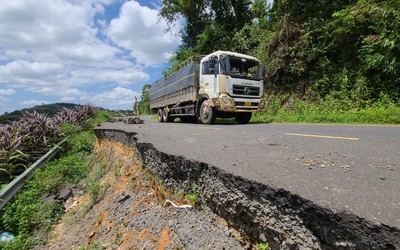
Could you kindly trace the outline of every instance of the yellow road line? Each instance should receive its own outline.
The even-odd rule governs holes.
[[[360,138],[346,137],[330,136],[322,135],[304,134],[289,133],[285,133],[285,135],[294,136],[310,137],[317,138],[335,139],[344,140],[351,140],[355,141],[360,140]]]

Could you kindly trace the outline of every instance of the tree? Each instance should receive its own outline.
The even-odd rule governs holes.
[[[150,106],[149,91],[149,87],[150,89],[151,85],[147,84],[143,86],[142,90],[141,99],[139,102],[139,109],[140,115],[146,115],[151,114]]]
[[[326,89],[342,90],[344,88],[351,90],[355,98],[366,98],[374,100],[378,99],[384,94],[395,100],[400,100],[400,2],[395,0],[360,0],[344,9],[333,14],[332,19],[321,29],[319,42],[315,43],[314,48],[318,52],[315,56],[315,69],[320,73],[314,77],[319,84],[317,91],[326,93]],[[344,81],[335,81],[338,77],[346,80],[347,84],[341,86],[337,83]],[[327,81],[321,81],[321,75],[326,77]]]
[[[178,59],[178,64],[184,55],[193,54],[206,54],[212,51],[219,50],[229,50],[232,46],[231,42],[236,32],[240,31],[243,27],[254,19],[255,12],[252,11],[252,0],[190,0],[186,1],[182,0],[163,0],[163,4],[160,13],[160,18],[164,18],[169,24],[171,24],[183,17],[186,23],[181,32],[183,45],[176,50],[173,62]],[[263,0],[258,0],[254,2],[260,3]]]
[[[181,32],[182,40],[186,47],[190,48],[194,48],[196,46],[198,37],[203,31],[207,25],[210,21],[210,13],[207,12],[207,1],[203,0],[163,0],[162,7],[159,16],[165,19],[170,26],[174,25],[174,23],[183,17],[187,23],[184,28]]]

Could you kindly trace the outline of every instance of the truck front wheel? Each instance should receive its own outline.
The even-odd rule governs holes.
[[[159,108],[157,114],[158,116],[158,120],[159,122],[163,122],[163,111],[160,107],[160,110]]]
[[[236,121],[240,124],[245,124],[249,123],[250,119],[251,121],[252,113],[250,112],[245,112],[241,113],[238,113],[236,117],[235,116]]]
[[[216,118],[216,111],[211,105],[211,103],[208,99],[201,104],[200,111],[200,117],[203,124],[208,125],[214,123]]]

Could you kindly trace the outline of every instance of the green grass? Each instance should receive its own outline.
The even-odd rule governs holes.
[[[79,127],[72,125],[64,125],[62,129],[64,134],[68,136],[68,145],[63,151],[61,156],[57,159],[51,161],[42,168],[37,171],[34,176],[13,199],[9,201],[6,205],[0,212],[1,223],[0,224],[0,230],[7,231],[16,235],[16,239],[14,243],[0,245],[0,249],[29,249],[38,244],[44,243],[45,239],[39,238],[35,236],[37,232],[49,231],[54,224],[60,219],[64,211],[59,203],[43,204],[43,197],[54,192],[59,186],[81,183],[90,173],[93,160],[92,152],[95,140],[93,128],[97,123],[107,120],[107,115],[103,113],[98,113],[96,117],[90,121],[83,127]],[[100,166],[93,178],[88,181],[88,189],[92,196],[94,203],[98,201],[104,193],[107,187],[106,185],[102,187],[96,186],[97,182],[104,172],[104,167]]]
[[[193,192],[195,193],[190,193],[185,196],[185,198],[189,200],[190,202],[194,204],[198,204],[200,201],[200,194],[197,192]]]
[[[290,103],[282,106],[283,100],[273,96],[267,103],[264,112],[254,114],[251,121],[253,123],[330,123],[353,124],[400,124],[400,106],[396,104],[384,97],[379,101],[372,103],[355,103],[348,100],[339,100],[328,97],[323,100],[312,102],[305,100],[292,99]]]
[[[7,231],[11,232],[16,236],[16,240],[13,244],[5,245],[3,249],[26,249],[36,244],[40,243],[41,239],[35,238],[34,232],[40,230],[48,231],[60,218],[63,212],[61,205],[57,203],[43,204],[43,197],[54,192],[58,186],[68,184],[75,184],[87,176],[90,170],[90,166],[88,163],[89,153],[73,152],[49,163],[42,169],[38,170],[32,180],[28,182],[24,188],[5,206],[0,214],[2,222],[1,229]]]
[[[267,243],[258,243],[256,246],[257,249],[262,250],[268,250],[269,248],[269,244]]]
[[[186,193],[184,197],[188,201],[193,205],[196,207],[199,207],[201,203],[201,198],[199,190],[198,192],[198,187],[194,185],[191,190],[190,192]]]
[[[91,199],[90,203],[87,209],[90,209],[98,202],[103,198],[107,190],[110,185],[109,183],[101,184],[100,183],[101,178],[103,177],[106,172],[107,166],[108,165],[102,162],[95,165],[97,166],[93,173],[94,174],[91,174],[86,182]]]
[[[156,114],[152,114],[149,119],[152,120],[158,120],[158,115]]]
[[[100,241],[98,242],[93,243],[91,242],[87,245],[89,246],[79,248],[79,250],[100,250],[104,249],[104,243]]]

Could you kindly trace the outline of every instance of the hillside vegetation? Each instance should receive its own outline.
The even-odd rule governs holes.
[[[95,109],[89,106],[82,106],[74,109],[63,109],[55,118],[50,118],[45,115],[36,113],[25,113],[24,117],[17,123],[21,124],[27,121],[33,121],[31,129],[37,127],[43,128],[44,123],[53,125],[48,134],[41,134],[43,130],[35,131],[34,135],[22,139],[14,138],[14,142],[19,141],[19,146],[16,150],[28,156],[32,155],[33,147],[29,138],[36,138],[36,148],[45,148],[44,141],[53,142],[57,139],[67,138],[67,145],[63,147],[59,156],[48,163],[42,168],[38,169],[33,177],[0,211],[0,231],[8,231],[17,237],[11,245],[0,241],[0,249],[32,249],[36,245],[40,245],[46,243],[46,235],[58,221],[64,212],[63,203],[56,200],[46,200],[46,198],[57,194],[62,187],[73,187],[86,178],[85,186],[90,194],[90,207],[96,203],[105,189],[99,182],[104,169],[100,159],[95,157],[92,153],[95,141],[94,126],[106,121],[111,117],[110,113],[104,110]],[[0,160],[0,177],[2,168],[12,167],[12,163],[20,166],[21,158],[7,158],[12,149],[4,148],[4,145],[0,145]],[[17,135],[21,136],[24,131],[16,127]],[[88,176],[93,167],[93,176]],[[7,176],[12,173],[8,169]],[[9,127],[19,125],[14,123]],[[38,246],[34,249],[43,249]]]
[[[70,103],[56,103],[52,104],[44,104],[42,105],[15,111],[11,112],[7,112],[4,114],[0,116],[0,124],[4,124],[19,120],[21,118],[22,118],[24,112],[34,112],[34,111],[40,114],[46,114],[49,116],[53,116],[55,115],[64,108],[66,108],[71,109],[81,105]]]
[[[62,127],[69,124],[80,125],[88,124],[99,111],[88,105],[83,106],[77,106],[72,109],[63,108],[55,115],[51,117],[46,114],[40,114],[34,110],[33,112],[23,111],[20,119],[4,126],[0,128],[0,186],[7,183],[20,174],[31,164],[43,155],[52,147],[66,138],[66,134],[62,131]]]
[[[188,1],[163,0],[160,17],[172,23],[182,17],[186,20],[185,25],[180,34],[183,42],[170,59],[172,67],[194,54],[207,54],[216,50],[230,50],[252,55],[260,59],[267,69],[264,82],[267,102],[265,113],[257,116],[258,121],[274,121],[276,117],[290,117],[289,121],[400,123],[400,2],[396,0],[336,0],[330,1],[314,0],[308,1],[274,0],[272,6],[265,0],[250,0],[238,1],[234,0]]]

